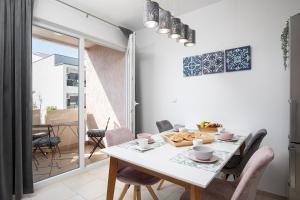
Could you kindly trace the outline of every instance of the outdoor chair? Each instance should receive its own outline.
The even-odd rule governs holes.
[[[55,135],[52,125],[48,124],[42,124],[40,125],[33,125],[33,129],[37,129],[32,132],[35,132],[32,137],[33,137],[33,146],[35,147],[34,152],[35,153],[37,149],[40,150],[43,155],[47,158],[47,156],[45,152],[44,152],[42,148],[50,148],[53,154],[54,152],[55,154],[56,150],[59,152],[59,156],[61,156],[61,153],[59,148],[59,144],[61,141],[60,137]],[[39,130],[43,129],[43,128],[47,130],[46,132],[42,132],[36,133],[37,130]],[[52,133],[53,135],[50,134]]]
[[[105,129],[99,129],[97,125],[96,121],[93,114],[87,114],[87,123],[88,129],[87,134],[90,139],[94,142],[94,146],[91,152],[90,153],[89,159],[90,159],[98,147],[99,148],[101,149],[104,148],[106,147],[102,144],[102,141],[105,136],[105,134],[107,130],[109,124],[110,118],[110,117],[108,118]]]

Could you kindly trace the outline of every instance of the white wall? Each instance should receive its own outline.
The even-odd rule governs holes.
[[[155,125],[156,120],[168,119],[174,123],[182,123],[195,127],[195,123],[201,120],[210,120],[222,123],[227,127],[253,131],[263,128],[269,130],[263,144],[272,146],[275,152],[275,159],[266,172],[260,185],[260,189],[281,195],[287,195],[288,161],[288,153],[289,107],[288,103],[289,93],[289,70],[284,70],[281,51],[280,35],[288,17],[300,11],[300,0],[225,0],[220,2],[187,14],[181,17],[183,21],[197,30],[197,46],[188,49],[164,36],[156,34],[153,30],[145,29],[137,32],[137,100],[140,104],[137,108],[137,126],[140,131],[157,132]],[[182,61],[183,57],[232,48],[251,44],[252,50],[252,71],[226,73],[186,78],[183,77]]]
[[[101,43],[112,48],[123,49],[127,46],[127,39],[118,28],[107,24],[96,19],[92,17],[87,18],[85,14],[73,9],[58,2],[54,0],[36,0],[34,7],[34,20],[48,24],[57,26],[61,26],[75,32],[96,40]]]

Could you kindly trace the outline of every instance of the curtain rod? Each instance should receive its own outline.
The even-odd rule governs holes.
[[[87,15],[88,16],[86,17],[91,16],[97,19],[110,25],[115,27],[120,28],[120,26],[114,24],[101,18],[96,16],[81,9],[71,5],[60,0],[54,0],[56,1],[67,6],[72,8],[83,13]]]

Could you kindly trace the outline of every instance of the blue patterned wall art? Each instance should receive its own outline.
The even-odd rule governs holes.
[[[250,70],[251,68],[251,50],[250,46],[244,46],[246,47],[242,47],[231,49],[225,50],[226,69],[226,72],[240,71],[245,70]]]
[[[184,57],[183,60],[183,71],[184,77],[197,76],[203,75],[202,74],[202,69],[201,56],[197,55],[198,56]]]
[[[224,52],[222,51],[217,51],[219,52],[207,53],[202,55],[202,62],[203,74],[207,74],[222,73],[224,72]]]

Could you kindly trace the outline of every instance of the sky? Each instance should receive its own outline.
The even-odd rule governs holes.
[[[40,52],[38,53],[43,53],[52,55],[53,54],[57,54],[78,58],[78,48],[73,48],[69,46],[52,42],[51,42],[44,40],[33,38],[32,39],[32,52],[35,53]]]

